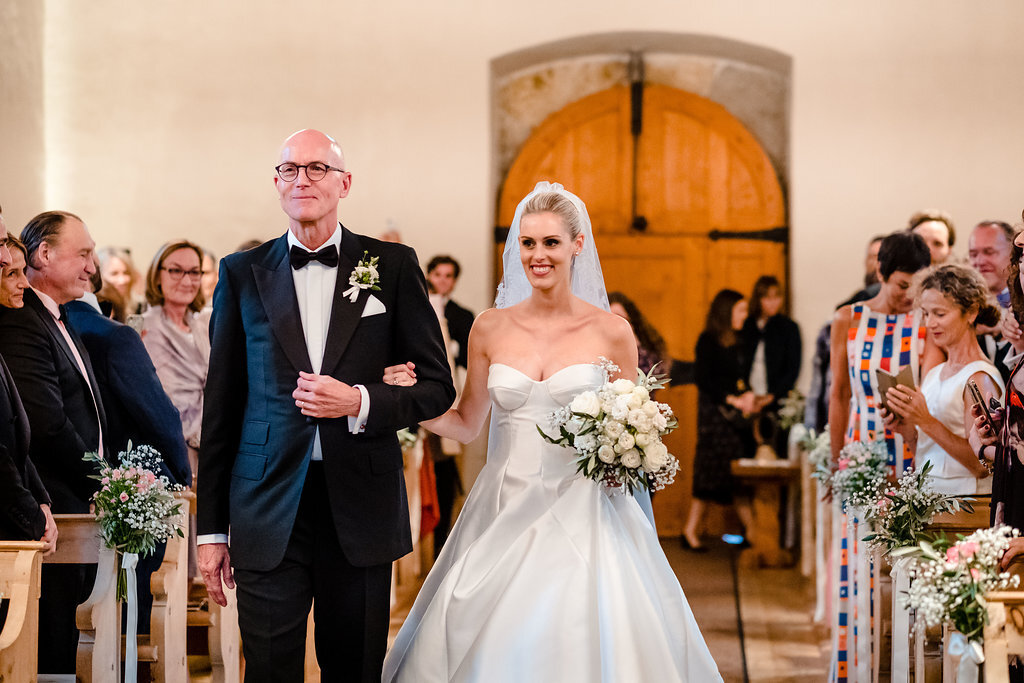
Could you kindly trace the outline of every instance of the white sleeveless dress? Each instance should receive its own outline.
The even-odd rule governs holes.
[[[520,683],[659,681],[713,682],[722,681],[678,582],[643,511],[632,497],[613,493],[576,473],[573,451],[543,442],[536,425],[547,426],[547,415],[582,391],[599,387],[604,380],[600,368],[589,364],[568,365],[544,381],[536,381],[508,365],[492,364],[487,385],[493,403],[488,458],[438,560],[430,572],[386,660],[382,681]]]

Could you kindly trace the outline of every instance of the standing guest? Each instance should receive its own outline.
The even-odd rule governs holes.
[[[152,362],[141,339],[134,329],[104,316],[94,293],[89,290],[81,298],[64,305],[71,327],[79,334],[89,353],[107,416],[105,443],[111,454],[127,451],[129,446],[149,445],[159,453],[163,462],[157,474],[166,476],[170,483],[191,486],[192,477],[178,412],[163,389]],[[137,612],[139,633],[149,633],[152,594],[149,587],[149,579],[162,562],[166,543],[159,543],[154,553],[140,559],[137,568],[138,605]],[[91,289],[99,292],[103,286],[99,271],[93,273]]]
[[[109,298],[119,297],[119,306],[115,305],[115,310],[123,310],[125,315],[140,313],[144,307],[144,302],[139,291],[140,287],[140,276],[138,271],[135,267],[129,250],[123,248],[108,246],[96,250],[100,265],[100,273],[105,285],[117,293]],[[124,322],[124,319],[119,317],[119,321]]]
[[[212,348],[198,480],[200,564],[211,600],[226,605],[221,585],[235,586],[248,681],[302,681],[309,606],[314,604],[316,653],[324,681],[380,681],[388,634],[392,562],[413,549],[397,430],[443,413],[456,397],[440,330],[414,250],[353,233],[338,222],[338,203],[348,195],[352,179],[337,141],[316,130],[302,130],[287,138],[281,150],[274,183],[289,224],[286,234],[249,251],[222,258],[212,321]],[[408,360],[415,364],[418,384],[408,387],[383,385],[384,367]],[[361,287],[349,283],[360,262],[377,259],[372,271],[367,264]]]
[[[877,270],[878,266],[878,261],[877,257],[879,248],[884,235],[876,235],[870,240],[866,250],[865,259],[865,269],[863,281],[863,287],[836,307],[837,308],[871,298],[876,295],[880,287]]]
[[[51,512],[50,498],[29,455],[30,427],[19,394],[5,362],[0,357],[0,540],[41,540],[47,544],[45,554],[50,554],[55,549],[57,530]],[[7,308],[22,308],[22,292],[28,284],[24,274],[25,262],[24,245],[8,234],[4,220],[0,214],[0,305]],[[18,283],[16,287],[8,289],[11,282]],[[5,620],[0,612],[0,627]]]
[[[746,530],[752,528],[752,515],[749,499],[745,494],[739,496],[731,471],[731,460],[752,456],[752,439],[748,417],[757,411],[757,399],[746,385],[744,351],[740,333],[748,313],[748,305],[741,294],[731,289],[723,289],[715,295],[707,315],[705,327],[697,342],[695,358],[695,369],[698,392],[698,428],[696,452],[693,465],[693,498],[681,542],[685,550],[706,551],[700,540],[700,532],[708,502],[726,505],[736,502],[736,511]]]
[[[751,390],[757,395],[769,397],[768,407],[775,407],[780,399],[785,398],[794,387],[800,370],[802,345],[799,326],[782,311],[784,302],[780,282],[775,276],[765,275],[756,280],[750,300],[748,315],[744,323],[741,336],[745,346],[744,358],[749,368],[748,382]]]
[[[20,394],[31,429],[30,455],[51,498],[53,513],[88,513],[90,498],[100,484],[89,476],[96,472],[95,464],[82,461],[86,452],[105,454],[103,404],[86,349],[66,320],[63,305],[83,295],[94,269],[94,244],[84,223],[75,215],[60,211],[48,211],[33,218],[22,231],[21,238],[26,248],[30,289],[25,290],[22,309],[0,309],[0,349]],[[95,565],[44,565],[40,605],[39,670],[43,673],[74,673],[78,635],[75,619],[76,604],[87,598],[95,572]]]
[[[983,221],[974,227],[969,238],[968,256],[970,263],[981,275],[987,285],[990,303],[997,305],[1003,314],[994,326],[978,325],[978,341],[985,355],[998,369],[1004,381],[1008,379],[1020,356],[1011,343],[1012,338],[1018,336],[1020,329],[1009,310],[1010,294],[1007,286],[1013,242],[1016,232],[1013,227],[1003,221]]]
[[[428,262],[426,279],[430,293],[429,298],[449,339],[449,353],[454,361],[453,375],[457,392],[461,390],[462,380],[467,369],[469,333],[474,321],[473,313],[455,302],[451,296],[461,272],[461,265],[449,255],[437,255]],[[437,524],[434,529],[434,558],[438,557],[447,538],[451,525],[455,499],[463,490],[455,456],[461,452],[461,445],[454,440],[444,439],[426,430],[426,445],[432,459],[435,475],[439,513]]]
[[[879,272],[882,285],[878,294],[869,300],[842,307],[835,314],[831,332],[832,385],[829,406],[829,418],[833,467],[838,463],[840,450],[847,443],[884,437],[888,451],[888,465],[893,476],[913,466],[913,453],[899,433],[885,428],[877,411],[878,400],[877,371],[882,370],[896,376],[903,367],[910,367],[917,385],[926,332],[919,318],[912,310],[914,301],[909,291],[915,274],[929,265],[931,255],[923,239],[915,233],[905,231],[886,236],[879,250]],[[833,580],[837,622],[832,624],[833,646],[830,680],[837,681],[856,669],[857,638],[871,638],[868,615],[860,614],[859,628],[854,627],[854,597],[858,591],[869,591],[871,576],[857,576],[855,520],[838,510],[840,531],[833,540]]]
[[[642,370],[645,374],[650,372],[655,365],[659,365],[659,373],[669,374],[671,359],[669,358],[665,341],[659,332],[646,318],[632,300],[623,293],[615,291],[608,294],[611,312],[616,314],[628,321],[633,329],[637,344],[638,354],[638,369]]]
[[[946,360],[930,368],[922,366],[923,381],[919,389],[900,386],[889,390],[886,400],[893,414],[889,417],[881,407],[887,428],[899,430],[909,448],[915,451],[915,469],[922,469],[927,461],[932,463],[931,480],[936,490],[944,494],[965,495],[986,494],[992,491],[988,468],[968,442],[967,431],[974,420],[971,411],[973,401],[967,387],[968,380],[973,380],[987,401],[989,397],[1002,398],[1004,383],[994,365],[985,357],[976,341],[976,326],[991,325],[999,319],[1000,311],[988,301],[988,286],[974,270],[961,265],[945,265],[928,273],[922,283],[918,304],[932,341],[946,353]]]
[[[945,211],[933,209],[918,212],[912,215],[908,223],[907,230],[920,236],[928,247],[932,266],[942,265],[949,260],[956,236],[955,229],[952,219]]]

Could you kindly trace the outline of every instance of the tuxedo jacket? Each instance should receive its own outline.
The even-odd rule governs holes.
[[[472,312],[450,299],[445,306],[444,313],[450,338],[459,344],[458,354],[454,360],[457,367],[468,368],[468,339],[474,320],[474,316]]]
[[[27,289],[24,295],[24,306],[19,309],[0,309],[0,353],[7,363],[25,409],[31,430],[30,456],[51,498],[53,513],[88,513],[90,496],[99,488],[99,482],[89,477],[98,471],[95,464],[82,461],[84,453],[98,450],[101,425],[105,420],[102,401],[86,349],[70,325],[66,326],[86,367],[88,378],[84,377],[56,322],[33,290]],[[95,402],[90,386],[95,390]]]
[[[105,317],[91,305],[81,300],[64,305],[71,325],[80,337],[89,353],[106,414],[105,447],[111,456],[126,450],[130,441],[133,446],[148,445],[160,453],[163,463],[160,474],[166,475],[172,483],[191,486],[191,471],[179,413],[164,390],[148,353],[138,333],[130,327]]]
[[[40,504],[50,504],[50,498],[29,456],[30,430],[28,419],[6,364],[0,358],[0,540],[39,540],[45,531],[45,516],[40,508]]]
[[[347,417],[316,420],[302,415],[292,396],[300,371],[312,372],[295,293],[286,236],[222,259],[211,324],[211,356],[205,396],[197,497],[199,534],[229,533],[232,564],[243,569],[268,570],[281,563],[299,504],[315,434],[319,430],[330,507],[342,550],[355,567],[389,563],[412,550],[401,450],[395,433],[403,426],[438,416],[450,407],[455,396],[440,329],[414,251],[406,246],[378,241],[343,229],[337,279],[320,373],[367,389],[371,401],[364,433],[351,434]],[[365,252],[378,257],[379,291],[361,290],[355,303],[343,296],[351,273]],[[406,361],[415,362],[418,382],[410,388],[382,384],[384,367]],[[362,316],[371,295],[383,305],[383,312]],[[375,303],[367,313],[381,308]]]

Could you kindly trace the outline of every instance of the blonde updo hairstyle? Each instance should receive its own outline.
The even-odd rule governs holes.
[[[562,220],[572,240],[582,233],[583,227],[580,212],[572,200],[559,192],[543,192],[532,197],[523,208],[522,216],[551,212]]]
[[[920,285],[920,292],[930,289],[937,291],[954,303],[961,312],[965,314],[972,310],[978,310],[972,325],[995,326],[1001,319],[1001,310],[988,302],[988,286],[974,268],[956,264],[948,264],[932,269],[925,274]]]

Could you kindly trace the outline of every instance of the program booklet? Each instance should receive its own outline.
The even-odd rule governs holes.
[[[889,411],[886,395],[889,389],[898,386],[903,386],[914,390],[915,386],[911,366],[904,366],[896,376],[892,375],[882,370],[876,370],[876,377],[877,381],[879,402],[882,407]]]

